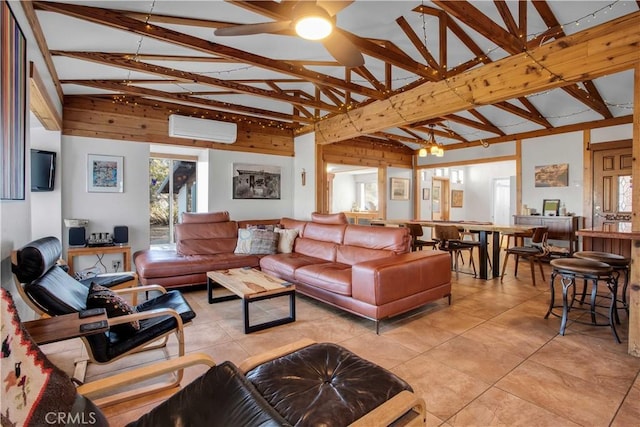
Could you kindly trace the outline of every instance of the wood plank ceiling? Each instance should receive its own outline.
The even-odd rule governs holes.
[[[342,67],[316,43],[299,40],[289,29],[277,35],[214,37],[212,30],[238,24],[289,20],[297,1],[252,1],[204,2],[174,1],[22,2],[56,85],[64,95],[64,104],[96,108],[105,101],[155,106],[179,111],[181,105],[193,114],[252,124],[292,135],[318,130],[320,143],[347,140],[386,145],[410,153],[424,145],[431,135],[448,149],[488,144],[575,129],[631,122],[633,108],[632,85],[621,89],[619,85],[633,82],[632,74],[610,62],[614,76],[607,76],[607,57],[598,72],[567,79],[533,93],[526,78],[520,78],[508,97],[468,103],[470,76],[485,76],[485,87],[491,80],[483,71],[514,57],[513,67],[525,67],[525,73],[550,71],[529,53],[571,43],[586,30],[625,17],[637,29],[640,1],[505,1],[481,2],[459,1],[359,1],[348,4],[337,14],[337,32],[364,54],[365,64],[355,68]],[[432,88],[444,88],[464,101],[454,108],[429,105],[429,99],[439,99]],[[416,103],[413,93],[431,96],[426,102]],[[634,32],[633,28],[617,33],[620,39]],[[363,125],[364,115],[369,122],[379,120],[378,125]],[[453,82],[464,82],[462,86],[452,89]],[[628,62],[639,61],[631,53]]]

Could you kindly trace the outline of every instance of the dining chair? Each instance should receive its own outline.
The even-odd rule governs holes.
[[[544,256],[548,255],[549,251],[547,243],[548,227],[537,227],[533,229],[533,233],[531,239],[531,245],[515,246],[505,249],[506,253],[501,275],[501,281],[502,283],[508,261],[510,255],[515,255],[515,262],[514,277],[517,277],[518,266],[521,258],[529,260],[533,285],[536,286],[535,264],[538,264],[543,281],[545,280],[543,268],[541,260]]]
[[[480,243],[467,240],[463,240],[457,226],[453,225],[437,225],[434,227],[435,239],[437,242],[437,249],[447,251],[451,254],[451,260],[453,264],[453,268],[457,275],[459,273],[458,260],[462,258],[463,252],[469,252],[470,265],[473,269],[473,276],[477,278],[477,273],[473,256],[473,249],[479,247]]]
[[[428,241],[420,239],[424,234],[422,226],[420,224],[412,223],[405,223],[404,226],[408,228],[411,235],[411,245],[412,251],[422,250],[425,247],[429,247],[435,249],[437,242],[435,241]]]

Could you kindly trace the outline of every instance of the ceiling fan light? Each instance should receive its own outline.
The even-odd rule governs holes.
[[[444,155],[444,149],[442,147],[438,147],[437,150],[436,157],[443,157]]]
[[[438,149],[437,145],[432,145],[430,148],[430,154],[435,156],[436,155],[438,154]]]
[[[425,157],[427,156],[427,152],[426,148],[420,148],[418,154],[419,157]]]
[[[295,21],[295,31],[302,38],[310,40],[320,40],[325,38],[330,35],[333,29],[333,24],[329,19],[323,16],[313,15],[306,15]]]

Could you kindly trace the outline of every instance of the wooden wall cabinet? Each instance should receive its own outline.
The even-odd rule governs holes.
[[[543,226],[548,227],[548,240],[554,240],[567,241],[570,255],[578,250],[578,237],[575,232],[579,229],[583,227],[583,217],[579,216],[547,216],[525,215],[514,215],[514,224],[519,225],[524,225]]]

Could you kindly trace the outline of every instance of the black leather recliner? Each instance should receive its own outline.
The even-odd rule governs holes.
[[[108,363],[130,353],[159,346],[148,347],[147,345],[161,338],[165,338],[161,345],[165,345],[169,335],[175,333],[179,343],[179,355],[184,355],[183,325],[189,322],[195,317],[195,313],[179,291],[167,291],[156,285],[114,291],[114,293],[160,291],[160,295],[136,305],[134,314],[109,319],[110,326],[138,320],[140,324],[139,330],[129,334],[117,333],[112,330],[102,333],[94,334],[83,338],[91,360],[98,363]],[[87,307],[88,287],[70,276],[57,264],[61,254],[61,243],[56,237],[45,237],[29,243],[12,254],[12,270],[16,278],[18,290],[23,298],[37,313],[55,316],[84,311]]]

